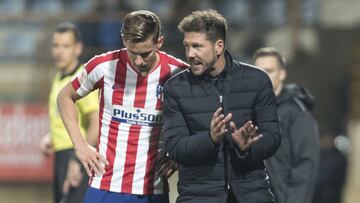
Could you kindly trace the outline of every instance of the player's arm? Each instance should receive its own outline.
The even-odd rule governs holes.
[[[64,183],[63,193],[67,193],[70,187],[79,187],[83,178],[83,173],[81,167],[81,163],[77,158],[75,154],[70,158],[68,166],[66,179]],[[97,102],[95,102],[96,109],[93,107],[91,109],[91,111],[85,113],[88,121],[88,125],[86,135],[86,141],[91,145],[95,147],[97,143],[98,133],[98,122],[99,124],[98,117]],[[86,98],[82,99],[82,101],[86,100],[90,100],[91,102],[97,101],[97,97],[92,95],[88,95]],[[87,103],[86,104],[87,106],[91,105]],[[95,104],[93,103],[92,102],[92,106]]]
[[[70,82],[61,90],[58,96],[57,101],[59,112],[62,118],[64,124],[73,143],[76,155],[79,159],[83,165],[89,176],[91,176],[92,169],[96,174],[101,174],[104,170],[104,165],[100,162],[107,163],[104,157],[101,156],[83,137],[80,131],[77,112],[76,106],[75,104],[77,100],[81,98],[75,91]]]
[[[86,139],[89,144],[93,146],[96,146],[98,139],[99,126],[99,122],[98,111],[94,111],[87,114],[87,116],[89,121],[89,125],[87,129],[87,132]]]

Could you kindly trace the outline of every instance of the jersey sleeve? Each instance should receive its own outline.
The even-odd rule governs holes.
[[[78,101],[79,108],[80,108],[82,113],[87,114],[91,113],[92,112],[97,111],[99,106],[98,97],[98,90],[92,92]]]
[[[90,93],[94,89],[96,82],[94,76],[94,74],[89,74],[89,72],[87,71],[86,67],[82,67],[80,71],[75,75],[71,82],[72,86],[78,95],[79,95],[83,97]]]
[[[168,55],[169,57],[169,64],[171,64],[182,70],[189,68],[189,64],[188,64],[182,60],[170,55]]]
[[[95,89],[97,89],[96,85],[102,77],[101,67],[98,63],[94,64],[93,60],[95,60],[96,63],[96,59],[92,59],[84,66],[81,69],[74,77],[71,82],[72,87],[73,87],[77,94],[83,97],[87,95]]]

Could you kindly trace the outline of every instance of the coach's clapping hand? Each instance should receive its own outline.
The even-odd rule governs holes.
[[[230,120],[232,118],[232,114],[230,113],[225,117],[223,113],[222,115],[222,109],[221,107],[217,109],[213,115],[211,122],[210,129],[210,134],[211,138],[215,144],[219,144],[222,140],[225,134],[228,130],[227,128],[226,130],[226,125]]]
[[[262,136],[262,134],[258,134],[258,129],[257,127],[253,125],[252,121],[249,121],[240,128],[238,130],[234,122],[232,122],[234,121],[230,122],[230,126],[233,131],[232,134],[232,138],[239,148],[243,151],[247,150],[251,145],[252,144],[258,141]]]

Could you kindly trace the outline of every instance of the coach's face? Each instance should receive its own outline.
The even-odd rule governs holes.
[[[74,33],[70,31],[66,32],[62,32],[64,33],[56,32],[54,33],[52,39],[52,45],[51,50],[54,63],[57,69],[63,71],[69,71],[75,66],[82,51],[82,46],[81,42],[76,41]]]
[[[162,36],[158,38],[157,42],[154,42],[153,37],[150,37],[146,40],[142,42],[132,42],[128,40],[123,40],[123,42],[127,50],[128,55],[133,67],[139,72],[143,75],[144,75],[148,74],[151,70],[157,66],[160,59],[158,52],[157,52],[161,47],[163,43],[163,38]]]
[[[224,67],[217,67],[218,58],[222,54],[224,49],[222,40],[218,40],[215,42],[208,40],[205,33],[197,32],[184,32],[184,38],[183,43],[185,47],[186,57],[191,67],[192,73],[195,75],[201,75],[205,73],[208,73],[214,76],[219,72],[218,69]]]

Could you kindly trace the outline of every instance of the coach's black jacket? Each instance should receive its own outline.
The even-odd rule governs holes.
[[[281,139],[274,95],[270,79],[262,71],[245,64],[234,61],[228,52],[225,52],[226,64],[224,70],[216,79],[208,75],[194,76],[189,69],[179,74],[168,81],[164,89],[164,130],[166,146],[171,158],[179,163],[179,178],[178,187],[179,197],[177,202],[217,202],[225,202],[230,190],[237,199],[237,202],[253,203],[262,202],[272,202],[273,197],[269,189],[269,185],[264,168],[263,160],[273,155],[279,146]],[[224,109],[224,114],[233,113],[232,119],[239,128],[250,120],[254,122],[263,136],[258,142],[252,145],[248,151],[242,152],[232,141],[230,133],[219,146],[214,146],[209,133],[211,119],[214,113],[221,105]]]
[[[287,84],[277,97],[278,114],[280,118],[280,127],[283,135],[280,147],[273,157],[266,161],[267,168],[269,173],[272,190],[276,197],[276,203],[311,203],[318,169],[320,148],[319,145],[319,136],[317,124],[311,113],[313,106],[313,99],[311,94],[304,88],[295,84]]]

